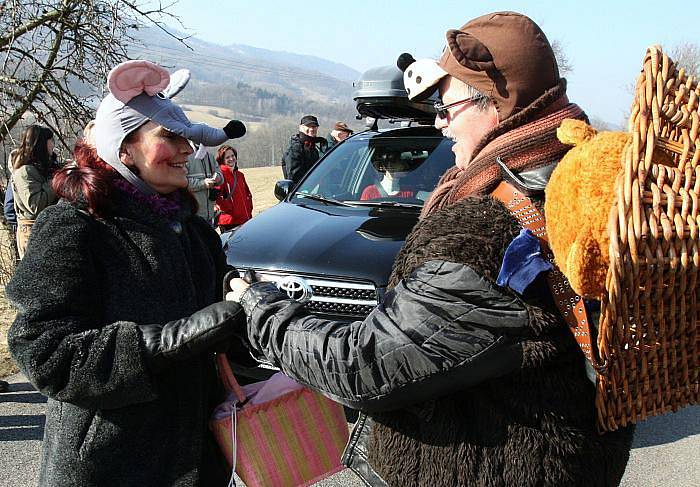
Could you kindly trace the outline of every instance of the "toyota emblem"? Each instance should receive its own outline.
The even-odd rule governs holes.
[[[302,303],[308,302],[311,298],[313,294],[312,288],[307,281],[300,277],[294,276],[286,276],[277,283],[277,287],[283,292],[287,294],[288,297]]]

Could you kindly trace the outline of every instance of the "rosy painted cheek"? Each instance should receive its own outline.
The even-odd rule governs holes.
[[[152,147],[149,155],[149,159],[157,165],[169,164],[172,160],[175,154],[170,148],[163,144],[157,144]]]

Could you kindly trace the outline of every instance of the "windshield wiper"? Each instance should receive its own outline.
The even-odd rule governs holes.
[[[422,208],[422,204],[409,203],[405,203],[389,201],[354,201],[353,204],[359,206],[369,206],[392,207],[415,208]]]
[[[303,193],[296,193],[295,196],[297,197],[301,197],[339,206],[354,207],[355,205],[331,198],[313,194]]]

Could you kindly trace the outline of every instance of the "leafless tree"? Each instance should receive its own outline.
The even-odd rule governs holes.
[[[172,4],[141,0],[0,0],[0,143],[4,141],[25,119],[35,120],[53,129],[59,141],[65,146],[75,132],[91,119],[97,101],[103,94],[106,76],[111,67],[127,58],[127,47],[135,42],[132,32],[143,25],[154,24],[169,33],[163,23],[167,18],[178,19],[166,11]],[[178,41],[185,40],[171,34]]]
[[[558,64],[559,71],[561,76],[565,76],[573,71],[573,66],[571,62],[564,51],[562,44],[556,39],[551,42],[551,46]]]
[[[680,42],[673,45],[667,49],[666,46],[662,46],[663,52],[669,56],[678,68],[684,68],[686,73],[700,78],[700,45],[692,42]],[[626,85],[626,90],[632,97],[636,89],[636,81],[632,81]],[[625,113],[621,126],[627,127],[629,119],[629,111]]]
[[[689,42],[683,42],[676,45],[670,50],[669,55],[676,65],[685,69],[687,74],[698,76],[700,76],[700,45]]]

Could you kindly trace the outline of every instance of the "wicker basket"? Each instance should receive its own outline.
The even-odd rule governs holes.
[[[647,50],[641,75],[638,80],[629,125],[631,140],[625,148],[622,158],[623,171],[616,185],[616,199],[610,215],[610,262],[606,282],[607,296],[603,295],[596,356],[602,370],[599,376],[597,396],[598,426],[601,431],[610,431],[650,416],[671,412],[699,402],[700,336],[698,329],[698,269],[700,265],[700,108],[700,88],[697,80],[680,69],[656,46]]]

